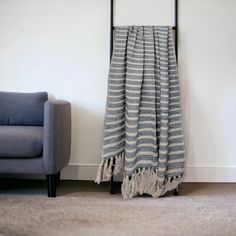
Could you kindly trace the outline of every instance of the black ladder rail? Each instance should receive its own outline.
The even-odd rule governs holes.
[[[177,66],[178,64],[178,9],[178,0],[173,0],[175,1],[174,6],[174,25],[172,28],[175,32],[175,44],[176,58]],[[110,0],[110,63],[112,59],[113,49],[113,45],[114,37],[113,33],[114,27],[114,0]],[[112,169],[112,173],[110,181],[110,194],[114,194],[114,181],[113,174],[115,162],[113,162]],[[179,190],[178,187],[174,190],[173,194],[176,196],[180,195],[179,194]]]
[[[179,16],[178,15],[179,11],[178,0],[175,0],[175,7],[174,5],[175,11],[175,24],[174,22],[175,26],[175,46],[176,58],[177,68],[178,66],[178,32],[179,24],[178,26],[179,21],[177,20],[179,20]],[[175,196],[179,196],[179,189],[180,188],[176,187],[173,192],[174,197]]]
[[[178,19],[179,21],[178,17],[179,19],[178,12],[179,12],[178,5],[178,0],[175,0],[175,8],[174,6],[175,10],[175,24],[174,22],[175,26],[174,25],[175,33],[175,46],[176,56],[177,66],[178,64]]]
[[[114,1],[112,0],[110,0],[110,63],[111,63],[113,51],[113,45],[114,37],[113,33],[114,25]],[[114,194],[114,180],[113,176],[114,166],[115,164],[113,160],[112,169],[112,173],[110,181],[110,194]]]

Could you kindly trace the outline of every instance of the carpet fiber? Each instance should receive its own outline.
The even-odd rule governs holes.
[[[32,191],[29,185],[15,187],[1,187],[0,194],[0,235],[16,236],[20,235],[27,236],[48,235],[53,236],[96,235],[131,235],[169,235],[167,236],[176,235],[187,236],[196,235],[215,235],[225,236],[236,235],[236,185],[232,184],[182,184],[180,190],[180,196],[174,196],[170,194],[162,198],[154,199],[148,196],[144,196],[124,201],[119,193],[112,195],[109,194],[105,185],[99,188],[91,183],[73,184],[64,181],[59,188],[59,196],[54,199],[46,198],[45,193],[44,186],[34,187]]]

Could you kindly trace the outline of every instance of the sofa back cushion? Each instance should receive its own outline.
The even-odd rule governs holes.
[[[44,112],[44,103],[48,100],[48,96],[47,92],[28,93],[8,92],[0,92],[0,125],[7,125],[30,126],[43,126]]]

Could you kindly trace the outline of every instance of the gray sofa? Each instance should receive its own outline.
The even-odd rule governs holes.
[[[56,197],[56,185],[60,179],[60,170],[68,164],[70,156],[71,138],[71,106],[69,102],[60,100],[49,101],[47,92],[29,93],[0,92],[0,173],[9,174],[43,174],[47,176],[48,192],[49,197]]]

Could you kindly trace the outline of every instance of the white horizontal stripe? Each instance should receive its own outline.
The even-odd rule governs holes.
[[[107,153],[108,154],[103,154],[102,157],[105,158],[111,157],[116,155],[125,149],[123,148],[125,147],[121,147],[121,148],[115,151]]]
[[[137,142],[136,140],[132,141],[127,139],[129,138],[136,137],[137,135],[137,133],[133,133],[127,132],[126,137],[127,137],[126,141],[128,145],[129,144],[132,145],[136,143]],[[153,139],[151,140],[156,141],[156,137],[155,137],[152,135],[139,135],[137,139],[138,140],[143,139],[141,140],[149,139]]]
[[[135,76],[143,78],[143,76],[154,76],[154,73],[144,73],[144,74],[132,72],[127,72],[126,75],[129,76]]]
[[[122,99],[118,101],[110,101],[107,103],[112,104],[124,103],[125,99]]]
[[[178,174],[178,173],[182,174],[184,170],[183,168],[175,168],[173,169],[169,169],[167,170],[167,174]],[[216,182],[217,182],[217,181],[216,180]]]
[[[116,92],[124,92],[126,90],[124,89],[109,89],[108,93],[109,91],[109,93]]]
[[[120,145],[123,141],[124,143],[124,139],[121,140],[116,142],[114,142],[111,144],[103,145],[103,149],[106,149],[113,148]]]
[[[182,127],[177,127],[179,128],[170,128],[169,131],[170,132],[182,131]]]
[[[123,106],[119,106],[121,107],[117,107],[113,108],[114,107],[110,108],[112,107],[107,107],[107,111],[114,111],[123,110]]]
[[[174,164],[177,163],[175,164],[183,162],[186,160],[183,158],[178,159],[168,160],[168,164]]]
[[[119,134],[113,135],[106,137],[104,137],[104,140],[107,140],[119,137],[120,136],[123,134],[125,134],[125,130],[124,132],[122,132]],[[121,140],[126,140],[124,138]]]
[[[108,74],[113,75],[126,75],[126,73],[124,72],[111,72]]]
[[[182,150],[178,150],[180,151],[169,151],[169,155],[173,155],[184,154],[184,151]]]
[[[176,139],[183,138],[183,135],[174,135],[176,136],[172,136],[167,139],[171,140]]]
[[[174,147],[183,146],[185,144],[183,143],[171,143],[173,144],[169,144],[168,147]]]
[[[179,108],[171,108],[170,107],[169,112],[181,112],[181,109]]]
[[[107,133],[110,133],[121,130],[126,126],[124,125],[114,128],[108,129],[105,129],[106,134]]]
[[[153,128],[138,128],[138,132],[148,132],[146,131],[154,132],[157,130]]]
[[[128,63],[126,62],[117,62],[113,60],[111,66],[111,68],[115,68],[112,66],[113,64],[118,65],[122,65],[123,67],[122,68]]]
[[[138,148],[145,147],[149,147],[154,148],[157,146],[155,144],[141,143],[142,144],[138,144],[137,146]]]
[[[106,121],[105,124],[108,125],[115,125],[124,121],[125,119],[124,117],[123,119],[111,121],[110,122]]]

